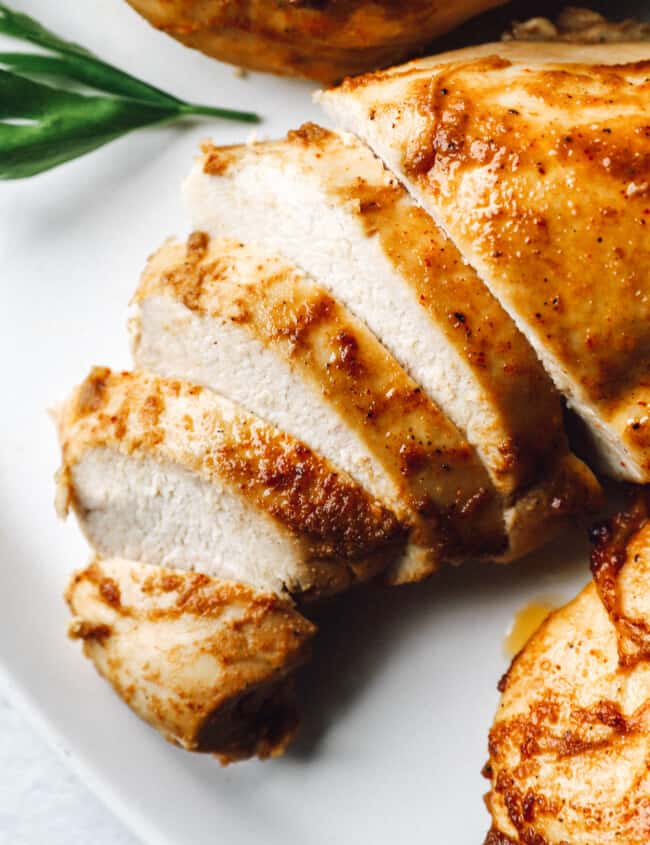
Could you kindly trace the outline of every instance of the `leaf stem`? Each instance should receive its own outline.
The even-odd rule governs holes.
[[[179,113],[190,115],[200,115],[251,123],[258,123],[262,120],[257,114],[250,112],[201,105],[188,103],[184,103],[179,106]]]
[[[37,44],[51,52],[44,55],[21,52],[0,52],[0,179],[24,178],[54,167],[91,151],[138,128],[167,122],[185,116],[200,116],[258,124],[260,118],[251,112],[185,102],[108,64],[80,46],[62,39],[25,14],[13,11],[0,0],[0,33]],[[80,84],[101,93],[88,95],[78,90]]]

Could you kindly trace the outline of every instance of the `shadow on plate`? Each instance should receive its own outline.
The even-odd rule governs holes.
[[[589,577],[589,550],[588,529],[594,520],[582,522],[544,548],[515,563],[507,565],[473,562],[457,567],[447,567],[424,583],[392,588],[376,584],[366,585],[320,605],[307,608],[307,614],[319,627],[312,661],[300,674],[299,683],[303,720],[300,734],[287,753],[295,758],[307,758],[316,752],[329,727],[355,706],[355,702],[376,673],[381,673],[387,662],[387,655],[425,625],[435,638],[435,618],[443,611],[465,613],[468,595],[488,606],[535,598],[551,583],[563,592],[577,583],[586,583]],[[614,498],[608,508],[609,513],[616,507]],[[504,637],[509,620],[504,620]]]

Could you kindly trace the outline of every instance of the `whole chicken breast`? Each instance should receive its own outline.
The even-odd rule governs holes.
[[[650,133],[648,129],[650,45],[621,43],[597,45],[510,43],[469,48],[345,82],[341,87],[318,95],[327,111],[369,144],[450,236],[461,253],[525,333],[571,408],[583,419],[599,466],[615,477],[641,482],[650,481],[650,245]]]
[[[117,558],[103,560],[96,558],[88,567],[74,574],[65,593],[73,617],[69,627],[70,637],[82,640],[84,653],[134,712],[158,730],[168,740],[188,750],[216,753],[223,763],[254,756],[264,757],[281,755],[298,727],[298,715],[293,695],[292,672],[309,657],[309,642],[316,629],[285,600],[238,583],[219,581],[202,574],[179,571]]]
[[[550,616],[515,659],[499,686],[503,695],[490,733],[489,760],[484,771],[492,784],[486,802],[494,824],[485,845],[568,845],[646,845],[650,840],[650,589],[650,522],[648,518],[648,495],[643,493],[634,507],[596,530],[592,566],[595,580],[572,602]]]
[[[161,379],[146,373],[116,373],[96,367],[72,395],[58,415],[63,464],[59,476],[59,509],[62,514],[72,505],[88,538],[101,557],[117,556],[175,568],[196,570],[220,579],[246,583],[262,591],[313,597],[338,591],[356,581],[369,578],[393,562],[403,543],[403,530],[396,517],[347,476],[304,445],[209,390],[185,382]]]
[[[244,67],[286,75],[311,78],[326,82],[402,60],[416,53],[435,37],[444,33],[471,17],[505,0],[410,0],[406,4],[401,0],[235,0],[127,0],[130,4],[156,27],[186,44],[218,59]]]

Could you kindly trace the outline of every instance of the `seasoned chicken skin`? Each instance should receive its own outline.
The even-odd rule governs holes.
[[[193,225],[209,233],[261,244],[268,251],[281,253],[307,273],[366,326],[458,428],[480,457],[502,502],[508,544],[502,558],[516,558],[550,538],[571,516],[598,498],[598,486],[588,470],[568,453],[559,397],[529,343],[437,225],[414,202],[371,152],[356,140],[310,124],[290,133],[285,141],[219,148],[206,144],[183,188]]]
[[[503,695],[489,737],[490,758],[484,772],[492,784],[486,802],[494,823],[485,845],[568,845],[646,845],[650,840],[650,589],[650,526],[647,494],[643,494],[636,506],[597,530],[592,565],[595,580],[575,600],[550,616],[515,659],[500,685]]]
[[[194,233],[186,245],[170,240],[150,259],[135,298],[135,312],[131,321],[134,360],[138,367],[169,377],[180,377],[210,387],[286,431],[347,472],[411,528],[409,550],[390,577],[398,582],[413,580],[430,573],[441,560],[457,560],[478,555],[493,556],[502,552],[507,542],[500,500],[478,456],[447,417],[434,405],[371,333],[338,301],[283,258],[235,241],[209,239],[204,233]]]
[[[306,77],[326,82],[402,60],[416,53],[435,37],[444,33],[471,17],[505,0],[413,0],[330,0],[218,0],[127,0],[131,5],[155,26],[188,45],[218,59],[248,68],[293,76]]]
[[[205,575],[174,570],[116,558],[105,560],[95,559],[87,568],[74,574],[65,593],[73,617],[68,630],[72,638],[82,640],[84,652],[100,673],[135,712],[169,740],[188,750],[216,753],[224,763],[252,756],[266,757],[281,754],[295,733],[299,721],[293,697],[292,672],[307,659],[309,642],[316,629],[286,601],[237,583],[218,581]]]
[[[195,569],[220,579],[246,583],[262,591],[316,596],[330,593],[373,575],[392,562],[402,543],[402,529],[393,514],[370,497],[361,487],[302,444],[213,392],[191,384],[142,373],[115,373],[97,367],[70,397],[58,417],[63,463],[59,476],[59,507],[62,512],[72,505],[91,544],[102,557],[118,556],[174,568]]]
[[[318,98],[343,126],[360,135],[397,175],[451,237],[462,254],[525,333],[568,403],[582,418],[601,467],[615,477],[640,482],[650,481],[650,248],[650,130],[649,44],[520,44],[511,42],[471,48],[354,79]]]

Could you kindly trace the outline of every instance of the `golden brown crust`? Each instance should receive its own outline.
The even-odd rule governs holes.
[[[308,658],[308,644],[316,629],[287,602],[273,595],[261,594],[241,584],[217,581],[204,575],[177,571],[119,560],[102,561],[96,558],[90,566],[74,575],[67,588],[66,600],[74,617],[69,630],[72,637],[83,641],[84,653],[136,713],[159,730],[168,739],[190,750],[218,753],[223,763],[254,755],[263,757],[281,754],[297,729],[297,714],[289,675]]]
[[[538,43],[522,41],[506,41],[486,43],[422,57],[385,69],[346,78],[336,87],[316,93],[315,100],[324,103],[343,94],[357,93],[362,100],[364,109],[368,108],[368,117],[372,122],[387,109],[392,100],[393,110],[390,117],[400,117],[408,113],[408,101],[402,102],[396,94],[404,94],[398,88],[404,84],[409,84],[419,78],[434,75],[448,65],[466,63],[499,56],[509,61],[527,66],[576,63],[600,65],[619,65],[647,60],[647,47],[644,43],[628,42],[617,44],[572,44],[554,41],[546,41]],[[399,120],[395,122],[396,139],[401,140]],[[380,90],[379,84],[391,88],[388,97]],[[373,114],[371,109],[379,107]]]
[[[552,537],[574,524],[577,516],[584,514],[595,514],[604,503],[603,491],[590,469],[572,453],[565,453],[557,456],[529,489],[522,491],[510,509],[506,511],[506,527],[511,547],[498,560],[508,562],[544,545]]]
[[[294,738],[300,726],[300,714],[296,703],[293,677],[256,686],[244,694],[236,694],[222,704],[206,721],[197,737],[197,750],[212,751],[223,765],[247,759],[253,756],[263,759],[281,756]]]
[[[234,0],[129,0],[130,4],[155,26],[183,42],[221,60],[245,67],[288,75],[306,77],[326,82],[401,60],[421,49],[436,36],[442,34],[473,15],[498,4],[503,0],[451,0],[447,4],[433,3],[428,0],[411,0],[408,4],[395,0],[304,0],[288,2],[276,0],[254,0],[245,4]]]
[[[566,447],[559,399],[533,351],[497,302],[464,261],[452,243],[427,214],[407,197],[403,187],[396,182],[383,189],[360,178],[351,182],[344,192],[346,199],[358,205],[358,213],[368,234],[378,233],[384,250],[400,273],[411,283],[420,303],[443,330],[446,341],[469,366],[484,393],[498,410],[503,437],[499,445],[500,464],[494,464],[497,481],[503,490],[512,493],[526,486],[536,477],[551,455]],[[544,420],[544,436],[540,436],[537,421]]]
[[[536,322],[565,367],[573,358],[581,361],[580,381],[599,399],[610,402],[638,369],[638,359],[644,348],[644,326],[649,321],[644,304],[629,286],[643,283],[629,262],[634,255],[634,267],[643,266],[647,248],[643,226],[645,199],[628,190],[634,184],[642,195],[650,159],[644,132],[643,81],[650,63],[628,68],[570,66],[527,71],[524,93],[539,102],[547,132],[540,136],[538,122],[514,108],[499,106],[498,99],[513,78],[511,62],[496,57],[450,68],[438,77],[433,88],[422,81],[412,93],[419,110],[431,115],[430,133],[415,140],[405,164],[407,172],[446,191],[460,185],[463,173],[492,164],[499,153],[504,166],[492,168],[497,177],[491,188],[492,224],[474,225],[474,240],[483,259],[490,259],[498,274],[499,264],[516,309],[531,323]],[[591,299],[585,297],[593,281],[590,274],[607,266],[610,276],[598,278],[600,308],[608,307],[609,325],[602,325]],[[633,110],[624,123],[613,125],[603,112],[615,93],[618,105]],[[538,191],[533,204],[526,203],[521,191],[534,172]],[[569,206],[558,198],[559,185],[577,187]],[[516,254],[518,262],[517,278],[527,280],[517,288],[508,263]],[[575,109],[590,108],[588,126],[576,120]],[[479,78],[483,81],[480,100],[472,87]],[[626,224],[626,250],[620,245],[622,224]],[[579,209],[580,186],[590,184]],[[503,201],[508,193],[512,198],[510,207]],[[640,209],[637,217],[630,207],[631,203]],[[462,102],[462,118],[455,117]],[[594,184],[596,174],[605,184]],[[571,110],[565,108],[570,94]]]
[[[518,109],[498,104],[512,77],[510,62],[494,58],[463,67],[452,67],[438,77],[434,90],[420,82],[417,110],[430,111],[432,134],[419,140],[404,167],[417,181],[436,185],[440,193],[462,192],[463,176],[486,167],[497,177],[489,182],[490,215],[477,206],[465,224],[460,213],[449,223],[463,245],[471,240],[475,255],[507,302],[524,320],[607,419],[624,410],[628,419],[620,435],[638,453],[645,471],[650,469],[645,440],[647,389],[630,404],[630,392],[647,383],[650,364],[650,313],[642,268],[650,258],[650,242],[646,233],[647,185],[650,178],[650,148],[646,135],[650,88],[645,81],[650,62],[624,68],[575,66],[529,71],[523,84],[524,97],[537,101],[545,126]],[[481,96],[477,98],[475,84],[481,78]],[[618,108],[607,108],[615,96]],[[463,104],[463,119],[455,117]],[[589,294],[597,286],[598,298]],[[565,202],[567,187],[572,201]]]
[[[410,287],[430,319],[465,366],[483,394],[485,405],[492,409],[496,419],[485,424],[483,442],[492,444],[488,469],[494,483],[506,499],[531,484],[556,453],[566,450],[560,399],[530,345],[444,233],[363,145],[311,123],[289,132],[286,141],[217,148],[209,144],[203,145],[204,169],[218,156],[220,175],[250,159],[273,157],[321,174],[319,181],[339,206],[343,201],[346,212],[355,215],[369,238],[377,238],[391,265]]]
[[[553,501],[547,490],[565,485],[563,500],[577,505],[597,506],[600,496],[598,483],[585,467],[570,459],[561,416],[560,399],[527,341],[447,238],[365,146],[348,135],[336,134],[311,123],[290,132],[286,141],[216,148],[208,143],[192,177],[197,206],[206,202],[201,190],[219,190],[218,176],[211,187],[198,173],[216,155],[219,159],[219,174],[227,181],[225,190],[236,197],[239,184],[246,193],[247,178],[259,168],[261,178],[271,183],[281,180],[284,169],[291,174],[298,173],[325,195],[322,201],[346,215],[346,238],[368,237],[371,253],[378,249],[385,251],[388,272],[392,264],[406,302],[414,293],[423,308],[423,321],[430,320],[432,348],[425,391],[435,395],[475,448],[501,496],[507,522],[517,536],[508,531],[510,544],[500,559],[512,560],[552,537],[571,514],[552,507],[543,509]],[[327,274],[316,260],[320,284],[328,285]],[[228,229],[226,209],[223,224],[216,217],[215,228]],[[382,339],[380,315],[376,335]]]
[[[650,530],[644,494],[640,502],[597,531],[593,567],[606,601],[604,605],[595,583],[588,586],[572,603],[550,615],[516,658],[498,687],[503,694],[489,740],[490,757],[483,773],[492,781],[487,802],[494,824],[486,842],[557,845],[571,843],[643,845],[650,835],[650,744],[648,726],[650,711],[650,663],[644,640],[637,636],[650,622],[647,581],[650,558]],[[616,604],[612,604],[611,568],[616,569]],[[637,648],[633,651],[626,646],[630,642]]]
[[[185,466],[207,481],[218,480],[227,483],[254,506],[273,516],[305,543],[307,560],[327,564],[313,573],[313,590],[338,590],[352,579],[368,577],[387,564],[403,531],[392,513],[372,499],[356,484],[302,444],[198,386],[136,372],[113,373],[105,368],[95,368],[63,407],[59,422],[63,459],[62,479],[69,481],[72,468],[88,449],[106,447],[134,457],[147,456]],[[74,505],[74,488],[70,494]]]
[[[373,134],[386,154],[506,308],[515,315],[572,405],[588,419],[595,437],[606,428],[609,447],[600,445],[610,472],[638,481],[650,479],[650,440],[647,410],[650,363],[650,293],[643,269],[650,259],[649,209],[650,159],[648,50],[641,45],[537,45],[512,43],[463,52],[413,64],[379,78],[368,76],[340,90],[362,104]]]
[[[644,544],[646,535],[642,530],[648,519],[650,500],[649,493],[629,491],[629,497],[634,499],[628,508],[608,521],[597,526],[592,533],[594,544],[591,561],[591,569],[601,600],[617,630],[619,658],[622,665],[632,666],[640,660],[650,660],[650,619],[644,617],[645,606],[641,608],[641,614],[637,616],[631,615],[629,592],[634,585],[626,577],[631,569],[638,570],[643,578],[648,573],[640,566],[648,556],[648,551]],[[631,557],[633,566],[624,567]]]
[[[361,439],[397,487],[398,499],[387,503],[413,527],[411,539],[422,547],[432,546],[433,561],[500,554],[506,543],[500,501],[481,462],[466,440],[359,320],[355,319],[339,302],[282,259],[260,255],[236,242],[219,240],[208,243],[207,237],[195,233],[186,247],[170,241],[150,260],[135,298],[139,303],[151,296],[170,296],[194,312],[244,325],[264,345],[271,346],[301,374]],[[254,268],[253,276],[240,278],[241,268]],[[429,573],[419,569],[419,577]]]

